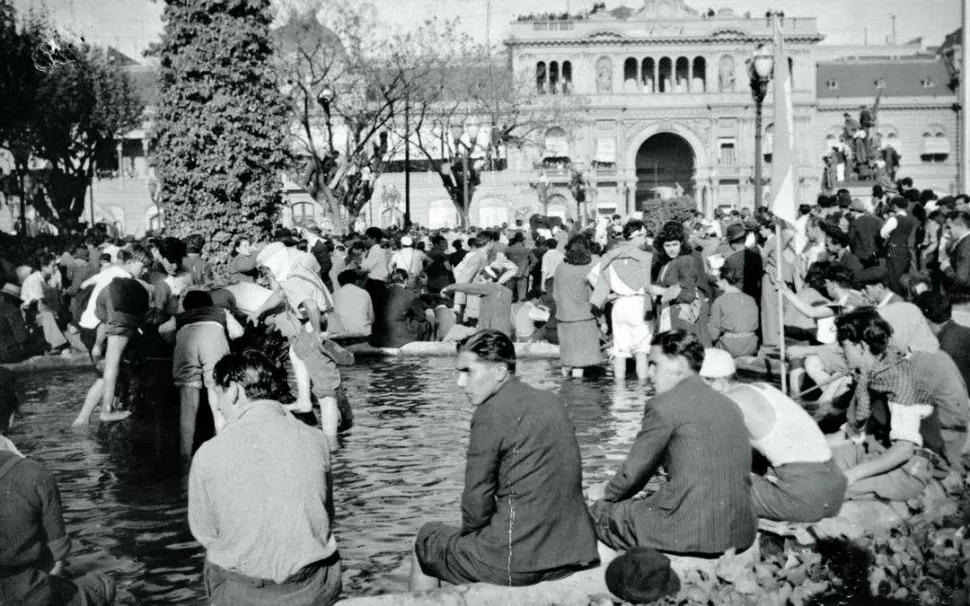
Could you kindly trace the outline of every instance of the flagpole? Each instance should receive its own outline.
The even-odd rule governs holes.
[[[783,287],[785,284],[783,277],[783,264],[784,260],[783,255],[784,246],[782,240],[782,219],[775,217],[775,222],[777,281],[776,284],[776,292],[778,300],[779,351],[780,355],[780,367],[781,389],[783,393],[788,394],[788,379],[786,359],[786,349],[784,319],[784,298]]]

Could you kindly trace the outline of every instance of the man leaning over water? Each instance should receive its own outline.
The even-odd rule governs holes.
[[[192,535],[206,548],[205,581],[209,604],[231,606],[277,604],[291,606],[332,604],[341,590],[339,554],[331,528],[334,513],[328,443],[324,433],[297,420],[271,397],[280,390],[275,383],[273,365],[264,355],[253,350],[225,355],[213,368],[217,407],[225,421],[223,431],[200,447],[193,460],[189,480],[188,518]]]
[[[435,522],[423,525],[417,536],[409,589],[417,591],[438,587],[441,580],[454,584],[485,582],[500,585],[521,586],[560,578],[598,563],[595,530],[582,495],[580,454],[574,428],[562,403],[554,394],[533,388],[515,377],[515,349],[510,337],[496,330],[482,330],[459,342],[457,364],[458,384],[474,406],[461,504],[462,522],[459,528]]]

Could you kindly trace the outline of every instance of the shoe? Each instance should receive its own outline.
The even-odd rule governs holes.
[[[131,411],[109,411],[105,412],[102,412],[99,419],[103,422],[115,422],[123,420],[131,416]]]
[[[324,338],[321,342],[321,348],[324,354],[331,358],[337,365],[344,366],[352,366],[355,362],[355,358],[353,353],[342,347],[329,339]]]

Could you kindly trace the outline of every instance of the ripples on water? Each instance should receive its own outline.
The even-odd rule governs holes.
[[[454,361],[448,358],[404,358],[361,361],[343,377],[355,412],[355,427],[341,437],[342,449],[333,455],[336,510],[335,530],[344,566],[344,597],[406,590],[405,570],[414,536],[423,523],[436,520],[459,524],[465,454],[472,408],[455,384]],[[23,452],[54,470],[61,491],[65,518],[72,541],[71,569],[79,573],[97,570],[110,573],[141,603],[198,604],[204,599],[201,572],[204,554],[189,532],[186,515],[187,473],[171,462],[129,452],[95,430],[73,430],[69,427],[93,378],[90,371],[60,371],[20,377],[25,415],[10,433]],[[640,426],[644,390],[633,381],[617,386],[610,377],[581,380],[560,378],[558,361],[526,360],[518,362],[517,375],[534,386],[560,392],[575,424],[583,455],[584,485],[604,481],[626,453]]]

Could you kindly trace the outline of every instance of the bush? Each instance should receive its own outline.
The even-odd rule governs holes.
[[[654,236],[659,233],[662,226],[671,220],[681,223],[689,218],[696,209],[696,204],[691,198],[683,196],[664,200],[656,199],[647,200],[642,203],[643,220],[649,232]]]

